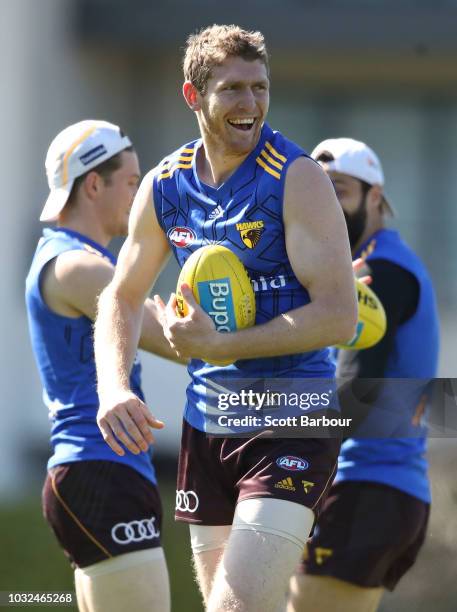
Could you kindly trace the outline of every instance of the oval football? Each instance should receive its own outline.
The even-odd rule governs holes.
[[[370,348],[378,343],[384,336],[386,329],[386,315],[382,304],[375,292],[367,285],[358,280],[357,278],[355,282],[358,302],[358,320],[356,332],[351,341],[346,344],[337,346],[339,348],[353,350],[358,350]]]
[[[249,278],[244,266],[237,256],[229,249],[220,245],[208,245],[196,250],[188,259],[184,265],[178,278],[176,294],[177,306],[177,312],[179,316],[187,316],[188,307],[179,289],[184,282],[190,286],[197,301],[213,320],[218,331],[223,332],[235,331],[254,325],[256,312],[254,292]],[[230,361],[219,362],[211,361],[216,365],[229,365]]]

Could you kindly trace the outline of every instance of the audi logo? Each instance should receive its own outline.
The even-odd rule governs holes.
[[[180,511],[194,513],[197,509],[199,505],[199,499],[196,493],[192,490],[188,491],[180,490],[176,490],[176,507],[175,509]]]
[[[155,517],[151,517],[150,519],[134,520],[128,523],[121,522],[116,524],[111,531],[111,535],[113,540],[120,545],[124,545],[135,542],[140,542],[144,540],[151,540],[160,536],[160,531],[155,528]]]

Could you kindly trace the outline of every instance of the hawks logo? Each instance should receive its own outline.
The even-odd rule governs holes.
[[[175,226],[168,231],[167,235],[172,244],[179,248],[183,248],[189,246],[196,240],[196,236],[195,232],[191,229],[186,227],[180,226]]]
[[[264,230],[264,221],[260,220],[257,221],[237,223],[236,228],[239,232],[241,238],[243,242],[248,248],[253,249],[258,243]]]

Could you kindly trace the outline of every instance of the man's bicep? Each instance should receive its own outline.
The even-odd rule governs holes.
[[[118,294],[123,296],[129,301],[137,304],[143,302],[168,258],[170,251],[167,239],[157,220],[152,195],[152,178],[147,174],[141,185],[132,207],[129,222],[129,232],[126,240],[120,251],[113,284]]]
[[[97,301],[100,294],[112,279],[114,271],[113,265],[97,255],[83,251],[75,250],[63,253],[57,257],[52,267],[47,273],[45,281],[45,290],[48,304],[56,311],[65,315],[71,314],[75,316],[79,313],[93,320],[95,319]]]
[[[329,179],[315,163],[305,158],[299,158],[289,170],[286,185],[284,205],[284,218],[286,237],[286,247],[293,270],[298,279],[308,290],[312,299],[323,291],[337,296],[340,291],[347,292],[348,285],[353,291],[353,277],[350,250],[345,220]]]

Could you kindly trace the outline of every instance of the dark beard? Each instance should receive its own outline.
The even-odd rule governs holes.
[[[345,217],[351,249],[355,247],[359,241],[365,229],[367,216],[366,205],[366,197],[363,196],[356,211],[350,214],[343,211]]]

